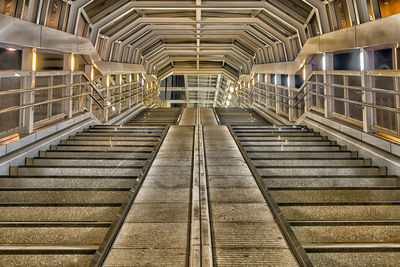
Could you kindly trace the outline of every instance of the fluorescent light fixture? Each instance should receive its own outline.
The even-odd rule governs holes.
[[[18,49],[11,47],[5,49],[10,52],[14,52]]]
[[[106,101],[107,105],[110,106],[111,104],[111,102],[110,101]]]
[[[230,100],[226,101],[227,106],[231,105],[230,104],[230,101],[228,101]]]
[[[303,71],[303,81],[306,81],[306,77],[307,73],[306,74],[306,69],[304,66]]]
[[[364,56],[364,51],[365,50],[361,49],[360,54],[360,70],[363,71],[364,71],[365,67]]]
[[[229,94],[228,97],[229,100],[233,99],[232,98],[232,94]]]
[[[74,72],[75,68],[75,58],[74,54],[71,54],[71,71]]]
[[[110,78],[108,74],[106,77],[106,86],[109,87],[110,85]]]
[[[37,56],[36,49],[33,49],[32,54],[32,71],[36,71],[37,67]]]
[[[113,111],[115,111],[115,107],[113,105],[112,110]]]
[[[287,83],[287,85],[290,89],[291,84],[290,83],[290,77],[288,74]]]
[[[277,74],[275,74],[274,77],[274,84],[277,85]]]
[[[325,71],[326,71],[326,57],[325,52],[322,57],[322,70]]]
[[[230,87],[230,91],[231,93],[234,92],[234,88],[232,87]]]
[[[95,76],[94,71],[94,69],[93,64],[91,67],[90,78],[92,82],[94,79],[94,74]]]

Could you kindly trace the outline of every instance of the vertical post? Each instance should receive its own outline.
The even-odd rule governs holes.
[[[295,75],[288,75],[288,91],[289,103],[288,101],[289,106],[288,113],[288,117],[289,121],[294,121],[294,92],[291,88],[295,88]]]
[[[122,74],[118,74],[120,75],[117,75],[117,83],[119,86],[118,90],[119,98],[118,96],[119,102],[117,107],[118,111],[118,114],[121,114],[122,108]]]
[[[105,87],[104,104],[103,103],[104,109],[104,119],[106,123],[108,121],[109,111],[109,105],[110,101],[108,99],[109,95],[109,92],[110,78],[108,74],[107,75],[103,75],[102,80],[102,85],[103,89]]]
[[[397,134],[400,135],[400,113],[396,113],[395,116],[396,116],[397,128]],[[395,77],[395,90],[400,93],[400,79],[399,77]],[[400,95],[396,95],[395,99],[396,105],[397,110],[400,110]]]
[[[128,105],[128,109],[131,108],[132,104],[132,75],[130,72],[128,75],[129,91]]]
[[[371,81],[367,75],[367,70],[370,70],[374,68],[374,51],[371,49],[360,48],[360,58],[361,80],[361,87],[366,88],[371,88]],[[363,122],[363,131],[366,132],[370,131],[370,128],[373,124],[374,119],[373,118],[373,114],[374,110],[370,107],[362,106]],[[362,95],[362,103],[368,103],[372,104],[374,102],[373,97],[371,93],[363,90]]]
[[[24,78],[24,83],[23,88],[35,88],[35,83],[37,63],[36,54],[36,48],[23,48],[22,53],[22,70],[30,71],[30,75]],[[22,110],[21,118],[22,126],[25,132],[29,133],[33,133],[34,115],[34,107],[29,107]],[[25,105],[34,103],[34,92],[23,92],[22,95],[22,104]]]
[[[280,102],[279,104],[280,97],[278,96],[279,92],[279,88],[278,85],[281,85],[281,75],[279,74],[275,74],[275,80],[274,78],[275,86],[275,112],[278,116],[280,113]]]
[[[349,89],[347,88],[348,84],[348,76],[346,75],[344,75],[343,80],[344,86],[347,86],[344,89],[344,98],[345,100],[349,100]],[[344,102],[344,113],[345,117],[349,117],[349,104],[348,102]]]
[[[329,118],[331,113],[332,113],[332,108],[333,104],[332,103],[332,99],[331,99],[327,97],[332,96],[332,87],[327,84],[331,84],[331,75],[329,75],[329,71],[333,70],[333,54],[331,53],[324,53],[323,56],[325,62],[324,63],[323,77],[324,87],[324,96],[325,94],[324,101],[324,114],[325,118]]]
[[[305,96],[304,99],[304,112],[306,112],[310,111],[311,105],[311,99],[312,95],[310,93],[309,95],[310,87],[313,85],[307,84],[304,89]],[[305,84],[308,80],[308,79],[312,72],[312,66],[309,64],[305,64],[303,71],[303,77]]]
[[[89,81],[90,83],[93,82],[92,78],[93,79],[94,78],[92,74],[94,70],[93,69],[93,65],[88,64],[86,65],[85,66],[85,74],[89,77]],[[92,109],[93,101],[92,97],[88,96],[87,95],[86,102],[86,108],[88,112],[92,112]],[[93,89],[91,85],[92,84],[88,84],[87,87],[87,92],[90,93],[93,97]]]
[[[68,99],[64,100],[64,112],[66,116],[68,119],[72,118],[72,111],[73,105],[72,101],[73,89],[72,85],[73,83],[73,73],[75,66],[75,62],[74,55],[72,54],[66,54],[64,55],[63,64],[63,69],[68,72],[68,73],[65,78],[65,83],[71,85],[64,88],[64,95],[65,97],[69,97]]]

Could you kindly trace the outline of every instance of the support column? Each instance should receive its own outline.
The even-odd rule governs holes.
[[[24,79],[23,88],[35,88],[36,68],[36,62],[37,64],[36,55],[36,48],[23,48],[22,53],[22,71],[30,71],[30,75]],[[22,110],[21,115],[21,125],[24,132],[29,133],[33,133],[34,115],[34,107],[29,107]],[[34,92],[23,92],[21,99],[22,105],[34,104]]]
[[[65,84],[73,84],[73,74],[75,67],[75,59],[73,54],[65,54],[64,56],[63,63],[63,67],[64,71],[69,71],[69,72],[65,77]],[[67,119],[72,118],[72,106],[73,108],[72,102],[72,98],[67,98],[69,99],[64,100],[64,114],[65,112]],[[64,97],[68,97],[73,95],[73,86],[69,86],[64,89]]]

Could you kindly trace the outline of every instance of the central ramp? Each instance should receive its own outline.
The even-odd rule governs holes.
[[[189,259],[190,221],[193,148],[194,126],[182,126],[172,125],[169,130],[163,143],[139,191],[119,233],[115,240],[103,266],[187,266]]]
[[[268,206],[253,176],[227,127],[223,125],[214,126],[208,125],[203,127],[207,170],[207,177],[209,197],[209,203],[211,214],[210,218],[212,231],[214,262],[216,266],[246,266],[250,265],[265,266],[299,266],[278,227]]]

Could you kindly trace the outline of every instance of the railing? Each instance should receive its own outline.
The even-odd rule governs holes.
[[[400,72],[396,71],[314,71],[303,84],[300,88],[289,87],[257,80],[253,83],[249,83],[250,87],[241,91],[241,105],[248,107],[255,103],[264,108],[273,112],[292,122],[296,121],[306,111],[312,110],[320,113],[329,118],[336,118],[347,122],[366,131],[378,131],[393,135],[400,136]]]
[[[107,76],[98,77],[101,83],[92,82],[88,76],[82,71],[56,71],[42,72],[16,71],[0,71],[0,135],[4,136],[17,132],[25,132],[30,133],[36,129],[66,118],[70,118],[79,112],[91,111],[100,121],[105,122],[140,102],[150,105],[157,102],[158,96],[158,90],[155,84],[149,83],[144,83],[139,75],[133,74],[111,75],[114,79],[107,78],[109,82],[101,82]]]

